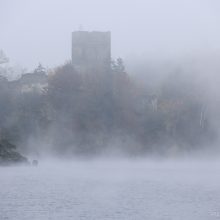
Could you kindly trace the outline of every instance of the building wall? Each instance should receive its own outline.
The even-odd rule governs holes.
[[[108,70],[110,69],[111,59],[111,36],[110,32],[101,32],[95,31],[91,32],[85,31],[76,31],[72,33],[72,62],[75,67],[79,70],[81,71],[94,70],[99,70],[103,71]]]

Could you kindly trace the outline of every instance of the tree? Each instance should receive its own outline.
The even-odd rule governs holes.
[[[6,56],[4,52],[1,50],[0,51],[0,64],[6,63],[10,61],[9,60]]]
[[[117,60],[116,61],[112,60],[111,64],[112,68],[113,71],[117,73],[125,73],[125,69],[124,62],[122,58],[117,58]]]
[[[41,65],[43,64],[39,63],[38,67],[34,70],[34,73],[41,73],[46,74],[46,68]]]

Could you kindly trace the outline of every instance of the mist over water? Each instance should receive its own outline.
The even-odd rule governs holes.
[[[220,27],[219,0],[138,0],[134,1],[118,0],[46,0],[32,0],[8,1],[0,0],[0,220],[145,220],[215,220],[220,219],[220,91]]]
[[[1,174],[0,209],[1,207],[0,215],[1,219],[23,220],[30,219],[96,219],[187,219],[197,220],[206,219],[219,219],[219,200],[220,196],[219,191],[220,178],[219,169],[219,161],[215,160],[210,161],[206,160],[145,160],[108,160],[92,160],[88,161],[84,160],[72,162],[62,161],[42,161],[38,167],[18,167],[0,168]]]

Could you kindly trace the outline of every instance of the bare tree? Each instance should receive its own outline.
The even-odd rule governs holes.
[[[0,51],[0,64],[6,63],[10,61],[9,60],[6,56],[4,52],[1,50]]]

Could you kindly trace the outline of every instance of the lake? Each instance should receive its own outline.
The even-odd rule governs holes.
[[[109,219],[122,220],[205,220],[220,219],[220,163],[215,160],[210,161],[188,160],[165,160],[161,161],[157,160],[109,160],[94,160],[69,162],[65,162],[50,160],[40,162],[38,167],[4,167],[0,168],[0,220],[68,220],[72,219],[89,220],[105,220]]]

